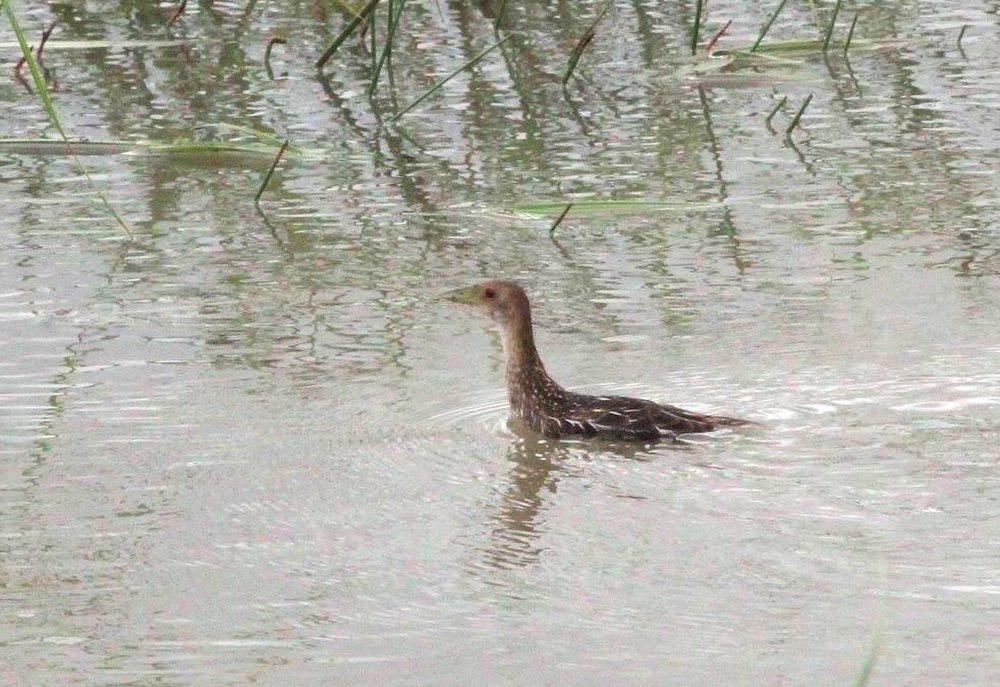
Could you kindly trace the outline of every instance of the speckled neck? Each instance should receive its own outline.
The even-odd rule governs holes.
[[[530,311],[526,310],[502,323],[500,329],[506,363],[506,382],[512,413],[522,419],[530,420],[531,415],[542,410],[559,396],[563,390],[548,375],[535,346],[530,315]]]

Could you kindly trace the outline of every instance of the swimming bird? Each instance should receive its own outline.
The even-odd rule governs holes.
[[[618,396],[594,396],[568,391],[549,376],[535,347],[529,300],[524,290],[516,282],[505,280],[491,280],[443,294],[451,301],[472,306],[488,315],[499,329],[506,361],[506,383],[512,416],[546,437],[555,438],[570,436],[600,437],[628,441],[653,441],[672,438],[681,433],[708,432],[718,428],[745,425],[747,421],[729,417],[701,414],[643,399]]]

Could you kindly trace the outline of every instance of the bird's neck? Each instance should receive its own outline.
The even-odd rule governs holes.
[[[525,313],[520,313],[501,325],[501,336],[506,364],[506,384],[512,409],[516,415],[522,415],[530,410],[537,410],[539,405],[551,400],[562,390],[547,373],[535,346],[530,315]]]

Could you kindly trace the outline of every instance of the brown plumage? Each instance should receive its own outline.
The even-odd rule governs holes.
[[[450,292],[447,296],[450,300],[474,306],[484,311],[497,325],[500,331],[506,360],[506,380],[512,415],[545,436],[556,438],[570,435],[607,437],[619,440],[652,441],[673,437],[677,434],[711,431],[720,427],[746,425],[747,421],[726,417],[700,414],[646,400],[619,396],[596,396],[574,393],[563,388],[548,375],[534,345],[529,301],[523,289],[514,282],[503,280],[490,280],[474,286]]]

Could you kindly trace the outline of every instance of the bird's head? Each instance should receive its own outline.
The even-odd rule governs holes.
[[[501,324],[517,321],[529,316],[529,302],[524,290],[517,284],[511,281],[503,280],[489,280],[472,286],[455,290],[445,293],[444,297],[451,301],[471,306],[485,313],[494,321]]]

